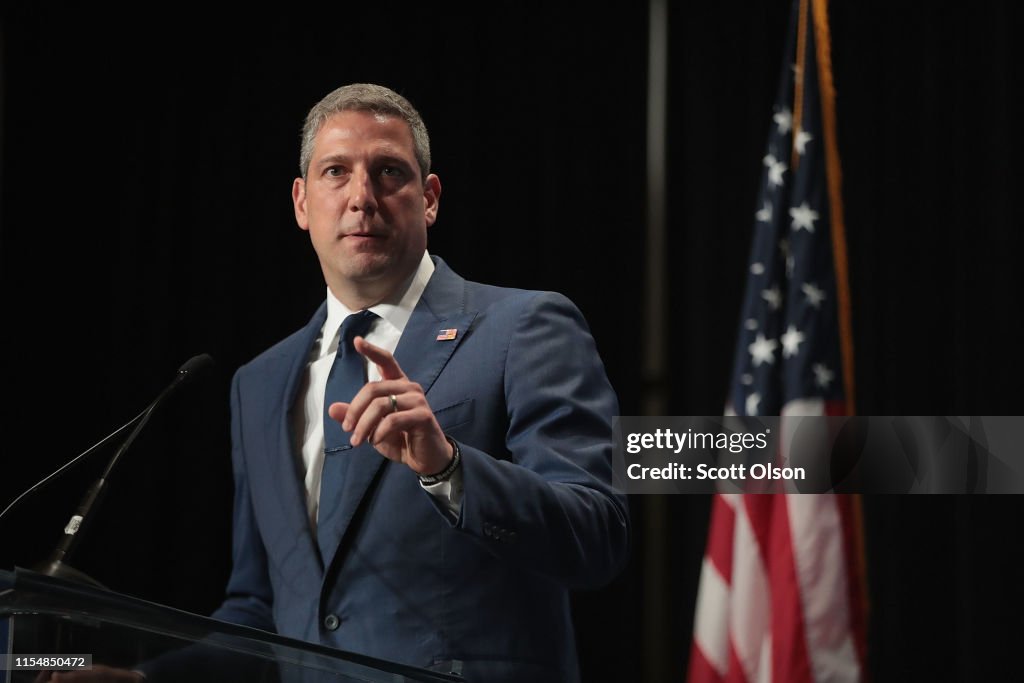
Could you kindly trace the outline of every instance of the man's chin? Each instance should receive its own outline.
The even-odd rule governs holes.
[[[349,259],[337,271],[343,281],[347,282],[349,286],[362,290],[366,295],[382,300],[387,298],[393,294],[392,290],[404,283],[412,272],[400,272],[405,270],[394,258],[386,258],[382,255],[378,258],[367,258],[368,255],[364,254],[357,258]]]
[[[349,253],[344,255],[334,254],[335,258],[324,269],[325,277],[330,281],[340,282],[343,286],[355,287],[374,297],[386,298],[392,294],[392,288],[400,286],[417,270],[422,253],[413,258],[410,254],[397,254],[390,252],[378,252],[362,251],[357,253]]]
[[[388,278],[395,269],[393,260],[383,255],[376,255],[362,254],[357,257],[349,260],[341,270],[343,276],[354,282],[373,282]]]

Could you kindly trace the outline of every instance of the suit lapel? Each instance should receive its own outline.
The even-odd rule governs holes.
[[[405,374],[413,381],[421,385],[429,397],[430,388],[462,340],[476,315],[475,311],[465,311],[465,281],[447,267],[441,259],[435,257],[435,270],[407,324],[395,352],[395,358]],[[320,528],[319,533],[329,533],[337,537],[337,542],[330,545],[334,550],[329,558],[325,558],[324,567],[330,566],[359,506],[375,479],[388,461],[367,443],[351,450],[352,460],[346,473],[337,515],[329,529]],[[441,330],[456,330],[454,339],[438,340]]]
[[[292,410],[310,351],[326,319],[326,303],[318,310],[305,328],[282,347],[278,356],[271,361],[267,376],[267,395],[278,402],[269,404],[266,424],[268,445],[276,445],[265,450],[269,460],[267,467],[276,482],[283,539],[294,543],[296,552],[289,557],[288,564],[298,563],[295,568],[300,571],[312,565],[322,571],[321,559],[310,527],[307,510],[305,485],[300,476],[293,432]]]

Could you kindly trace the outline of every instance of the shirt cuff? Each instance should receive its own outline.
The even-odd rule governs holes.
[[[448,479],[434,484],[426,484],[420,482],[421,487],[431,495],[451,514],[453,519],[458,519],[461,509],[461,503],[463,496],[463,478],[462,468],[460,465]]]

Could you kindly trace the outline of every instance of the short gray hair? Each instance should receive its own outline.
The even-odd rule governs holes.
[[[420,115],[407,99],[390,89],[381,85],[359,83],[343,86],[328,94],[309,111],[303,127],[300,156],[300,174],[305,179],[312,159],[315,137],[328,118],[335,114],[346,111],[359,111],[400,118],[409,126],[414,142],[414,151],[421,173],[421,180],[425,181],[431,166],[430,144],[427,129]]]

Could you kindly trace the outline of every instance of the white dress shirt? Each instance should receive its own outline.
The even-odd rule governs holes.
[[[349,309],[327,288],[327,318],[311,350],[293,414],[293,433],[299,441],[297,450],[301,459],[300,466],[304,476],[307,505],[311,528],[316,531],[325,445],[323,429],[324,402],[327,380],[337,352],[340,326],[347,316],[358,311]],[[394,354],[402,334],[434,270],[434,264],[425,251],[419,266],[406,285],[398,290],[393,297],[368,309],[377,315],[365,337],[366,341]],[[457,470],[448,481],[423,487],[457,517],[462,496],[461,471]],[[376,365],[368,363],[367,376],[369,381],[378,381],[382,378]]]

